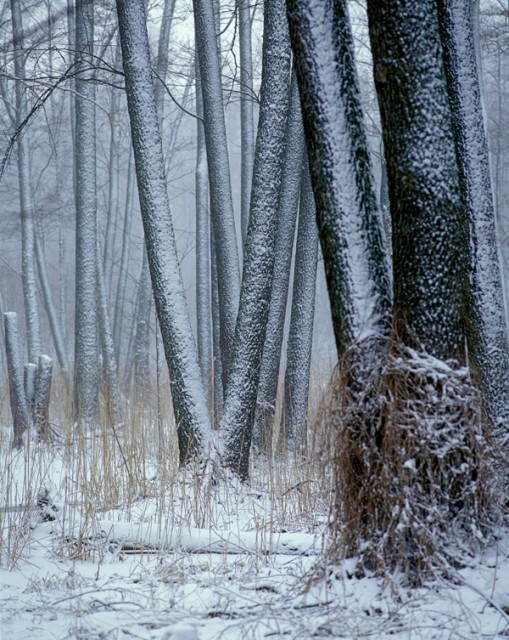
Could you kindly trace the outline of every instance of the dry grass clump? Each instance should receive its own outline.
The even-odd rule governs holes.
[[[384,575],[401,572],[408,583],[418,584],[438,567],[446,568],[448,563],[458,566],[489,539],[497,520],[500,491],[493,451],[483,431],[478,393],[471,384],[467,368],[459,368],[408,348],[397,347],[365,373],[359,385],[359,367],[353,379],[351,367],[344,367],[336,374],[331,397],[331,407],[323,418],[331,421],[336,433],[334,468],[336,492],[332,523],[334,539],[330,552],[333,556],[360,554],[366,567]]]

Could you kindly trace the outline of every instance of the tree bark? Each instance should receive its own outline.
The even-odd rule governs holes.
[[[231,346],[233,342],[240,295],[240,279],[239,260],[235,227],[226,131],[222,98],[221,73],[221,66],[216,33],[213,0],[193,0],[196,37],[196,48],[199,62],[203,101],[204,128],[208,165],[212,230],[216,250],[218,282],[221,342],[221,352],[223,377],[227,371]]]
[[[23,441],[23,434],[29,427],[30,422],[24,385],[24,374],[18,328],[17,313],[4,313],[5,344],[8,373],[10,397],[11,410],[13,421],[13,448],[21,448]]]
[[[153,291],[167,361],[172,382],[171,386],[174,410],[176,418],[181,464],[185,463],[202,448],[206,448],[211,445],[212,433],[198,361],[190,323],[179,265],[167,191],[161,140],[152,79],[149,46],[144,5],[136,0],[117,0],[117,5],[129,115],[130,119],[141,211]]]
[[[468,241],[470,285],[467,290],[468,318],[466,332],[469,360],[475,382],[480,387],[485,413],[493,429],[507,433],[509,426],[509,348],[499,256],[495,213],[491,182],[488,150],[484,126],[481,88],[479,83],[473,19],[474,3],[462,0],[439,0],[438,7],[450,102],[452,110],[462,194],[462,206],[468,217],[470,241]]]
[[[300,92],[310,169],[317,208],[318,226],[327,280],[337,350],[340,360],[350,347],[368,341],[385,342],[390,332],[390,298],[389,270],[382,240],[382,220],[377,204],[366,137],[363,126],[360,96],[353,54],[353,42],[345,0],[328,0],[310,5],[306,0],[287,0],[291,37]],[[376,349],[367,348],[365,358],[374,356]]]
[[[286,142],[284,154],[282,179],[279,204],[275,254],[274,273],[260,375],[255,422],[255,429],[259,434],[260,444],[263,450],[270,453],[272,442],[281,357],[293,250],[304,154],[305,150],[302,117],[300,108],[297,81],[292,73],[290,106],[285,136]]]
[[[247,478],[249,471],[249,456],[252,434],[252,429],[273,277],[275,239],[282,173],[286,125],[289,110],[291,58],[288,30],[283,0],[268,0],[265,5],[262,82],[260,116],[256,148],[250,218],[245,253],[241,299],[230,366],[228,376],[221,426],[225,435],[226,455],[226,464],[243,478]]]
[[[34,226],[34,213],[32,203],[30,179],[30,160],[25,138],[25,131],[18,138],[17,147],[19,194],[20,199],[22,240],[22,271],[23,293],[27,334],[29,359],[34,362],[40,352],[40,323],[37,299],[36,276],[36,270],[34,258],[35,241]],[[13,35],[15,72],[17,80],[15,84],[16,98],[16,126],[19,127],[27,115],[26,88],[24,84],[25,75],[24,52],[24,37],[22,21],[21,4],[18,0],[11,0],[11,14]]]
[[[413,2],[368,0],[369,29],[374,61],[374,77],[379,100],[388,177],[393,233],[394,307],[396,331],[407,345],[420,348],[441,359],[455,358],[460,363],[465,361],[464,337],[462,316],[465,287],[465,247],[468,241],[465,231],[466,219],[462,214],[452,121],[446,86],[436,7],[434,0],[420,0]],[[419,38],[414,29],[419,23]]]
[[[307,159],[303,168],[296,252],[291,315],[287,351],[287,361],[284,388],[284,399],[283,414],[281,422],[282,436],[280,440],[285,441],[290,447],[302,445],[307,418],[314,317],[318,253],[318,232],[316,220],[316,209]]]
[[[75,9],[76,35],[76,66],[79,73],[75,80],[75,120],[76,124],[75,143],[76,205],[76,289],[75,338],[74,418],[84,428],[92,426],[97,416],[98,382],[96,271],[97,209],[96,170],[95,93],[95,84],[81,75],[88,66],[93,55],[93,45],[94,25],[93,4],[85,0],[78,0]]]

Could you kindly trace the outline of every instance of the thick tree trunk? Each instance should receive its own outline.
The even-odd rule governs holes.
[[[316,210],[308,164],[306,159],[303,170],[300,202],[291,315],[287,351],[287,361],[284,388],[284,404],[281,424],[282,434],[281,440],[285,439],[289,446],[299,446],[302,442],[307,418],[314,317],[318,253],[318,231],[316,221]]]
[[[445,78],[435,2],[431,0],[420,0],[416,2],[391,2],[387,0],[368,0],[368,9],[370,36],[374,60],[374,76],[380,106],[393,228],[394,308],[396,330],[407,345],[420,348],[441,359],[454,358],[460,362],[465,360],[464,337],[462,318],[465,283],[466,218],[462,215],[452,121]],[[415,24],[421,34],[416,39]]]
[[[440,0],[438,7],[450,101],[452,109],[462,192],[462,205],[468,216],[470,225],[469,258],[470,285],[467,290],[468,306],[466,332],[469,360],[476,384],[480,387],[485,413],[492,427],[507,434],[509,427],[509,348],[499,256],[495,213],[491,182],[488,150],[484,126],[481,90],[478,78],[473,16],[474,4],[463,0]]]
[[[279,204],[273,281],[260,376],[255,419],[255,431],[259,434],[261,448],[270,453],[273,436],[273,431],[285,321],[288,298],[288,292],[301,181],[303,160],[305,151],[304,136],[297,81],[293,73],[291,88],[290,108],[285,137],[286,142],[284,155],[282,180]]]
[[[287,0],[291,37],[300,92],[311,175],[317,208],[319,232],[327,279],[337,349],[340,359],[349,348],[369,340],[385,341],[390,331],[390,297],[389,270],[382,240],[382,222],[376,199],[367,142],[363,126],[361,105],[353,53],[353,43],[345,0],[328,0],[310,5],[306,0]],[[369,348],[364,355],[368,359],[375,355],[377,349]]]
[[[74,416],[76,421],[84,427],[91,427],[97,415],[98,381],[97,309],[96,292],[96,255],[97,221],[95,104],[95,84],[79,75],[75,79],[76,132],[75,137],[76,212],[76,285],[75,341]],[[75,8],[76,34],[76,50],[77,70],[83,72],[87,67],[93,54],[94,17],[92,4],[85,0],[78,0]]]
[[[204,128],[208,165],[212,229],[217,259],[218,286],[220,305],[221,356],[224,376],[228,367],[230,349],[233,343],[240,293],[240,270],[234,217],[226,131],[222,98],[221,67],[216,35],[213,0],[193,0],[196,36],[196,48],[199,62],[203,102]]]
[[[129,114],[130,119],[141,211],[155,303],[162,334],[166,358],[170,372],[173,403],[177,424],[181,464],[185,463],[203,447],[209,448],[213,437],[197,355],[192,333],[180,271],[167,191],[161,141],[152,78],[149,46],[144,5],[136,0],[118,0],[117,5]]]
[[[260,116],[256,148],[250,218],[245,253],[241,299],[230,366],[228,372],[226,393],[221,425],[225,435],[227,452],[226,463],[243,478],[247,478],[249,470],[249,457],[253,422],[273,276],[275,240],[282,173],[286,126],[289,106],[291,58],[289,37],[285,11],[284,0],[268,0],[265,5],[262,82]]]

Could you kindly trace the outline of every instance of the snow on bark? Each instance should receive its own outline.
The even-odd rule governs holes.
[[[225,374],[234,335],[240,295],[240,270],[234,216],[225,121],[222,97],[221,68],[215,24],[213,0],[193,0],[197,51],[202,87],[204,126],[209,175],[211,218],[217,261],[221,342],[221,354],[223,370]]]
[[[208,406],[212,407],[212,338],[211,317],[210,242],[209,202],[208,182],[204,128],[202,120],[197,120],[197,130],[195,182],[196,230],[196,300],[198,356],[204,385],[207,392]],[[202,95],[198,61],[196,60],[196,112],[200,119],[203,115]]]
[[[288,297],[288,293],[301,181],[303,160],[305,151],[304,136],[297,81],[294,73],[292,76],[290,106],[285,136],[286,141],[284,155],[282,180],[280,193],[275,250],[274,274],[260,376],[254,428],[259,436],[261,447],[270,452],[272,439],[282,346]]]
[[[488,150],[483,118],[482,98],[478,75],[473,16],[474,3],[461,0],[441,0],[438,5],[446,71],[455,132],[464,210],[468,218],[470,233],[468,264],[470,279],[467,296],[469,322],[465,326],[470,365],[482,392],[483,405],[488,418],[493,427],[507,433],[509,428],[509,350],[498,245],[495,211],[491,183]]]
[[[24,383],[24,369],[22,359],[18,328],[17,313],[9,312],[4,314],[5,345],[9,385],[11,412],[13,420],[13,447],[18,448],[22,446],[23,433],[29,428],[29,418]]]
[[[92,426],[97,414],[98,380],[97,310],[95,286],[96,282],[97,195],[96,182],[95,85],[78,74],[75,80],[75,117],[76,233],[76,260],[75,341],[74,415],[76,421],[86,428]],[[94,17],[93,4],[83,0],[78,0],[75,11],[76,33],[76,69],[82,73],[87,68],[93,53]]]
[[[289,107],[291,59],[288,29],[283,0],[268,0],[265,5],[262,83],[259,126],[256,147],[250,217],[245,252],[241,300],[227,382],[221,426],[225,434],[226,448],[226,463],[243,478],[248,477],[249,455],[252,434],[252,425],[270,300],[275,254],[275,240],[280,191],[282,176],[286,125]]]
[[[30,158],[23,132],[18,138],[17,145],[18,175],[21,217],[22,245],[22,272],[23,294],[27,332],[28,350],[29,359],[33,361],[37,358],[40,352],[40,322],[37,298],[36,275],[36,270],[34,258],[34,217],[30,181]],[[16,97],[16,127],[20,126],[27,114],[26,88],[24,82],[25,77],[24,50],[24,37],[22,21],[21,4],[18,0],[11,0],[11,12],[14,50],[14,64],[16,79],[15,87]]]
[[[122,48],[124,72],[141,210],[149,265],[155,302],[163,340],[166,358],[170,372],[173,403],[177,424],[181,463],[184,463],[202,447],[206,449],[212,445],[213,436],[190,323],[179,265],[164,171],[164,164],[152,78],[145,10],[144,5],[136,0],[117,0],[117,8]]]
[[[287,361],[284,388],[284,403],[282,421],[283,436],[290,445],[301,443],[307,416],[314,317],[318,253],[318,232],[316,220],[316,209],[307,159],[303,170],[295,262],[295,267],[290,325],[287,350]]]
[[[467,241],[459,194],[459,182],[451,115],[447,92],[435,1],[421,0],[413,2],[390,2],[386,0],[368,0],[369,28],[374,61],[374,76],[380,107],[393,227],[393,255],[395,327],[408,346],[416,346],[441,359],[455,358],[464,362],[464,337],[461,317],[465,283],[463,258]]]
[[[238,15],[240,67],[240,81],[241,131],[241,220],[242,242],[245,247],[249,218],[250,203],[254,158],[255,131],[253,109],[254,95],[253,78],[252,43],[252,30],[250,0],[238,0]]]
[[[41,287],[41,291],[45,310],[47,315],[59,364],[64,373],[68,373],[69,369],[67,354],[62,329],[53,300],[46,267],[46,262],[40,234],[36,230],[35,239],[35,254]]]
[[[53,367],[53,361],[48,355],[40,355],[38,361],[36,377],[36,382],[34,410],[34,423],[39,439],[44,440],[49,438],[50,434],[49,409]]]
[[[388,336],[390,323],[390,292],[387,261],[383,247],[381,231],[382,223],[376,199],[366,136],[364,132],[360,97],[353,53],[353,43],[346,3],[342,0],[287,0],[290,30],[301,99],[311,175],[317,208],[318,226],[325,266],[337,349],[340,356],[357,341]]]
[[[117,427],[121,422],[121,407],[118,382],[118,370],[117,361],[115,355],[115,348],[111,328],[107,301],[106,288],[100,258],[101,253],[99,240],[97,239],[96,281],[97,293],[98,320],[103,359],[103,363],[105,384],[105,393],[108,410],[108,419],[113,428]]]

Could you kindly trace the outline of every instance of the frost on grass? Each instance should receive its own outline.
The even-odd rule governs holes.
[[[459,567],[490,540],[498,520],[497,500],[501,494],[493,452],[483,432],[478,395],[470,383],[468,368],[454,368],[454,363],[445,363],[426,354],[400,347],[392,352],[385,366],[375,367],[370,374],[368,384],[361,389],[352,384],[349,366],[344,366],[335,381],[333,402],[327,416],[337,430],[335,465],[336,496],[332,528],[336,538],[330,549],[333,556],[360,554],[366,567],[381,575],[401,571],[405,580],[411,584],[419,584],[438,569],[446,575],[449,567]]]

